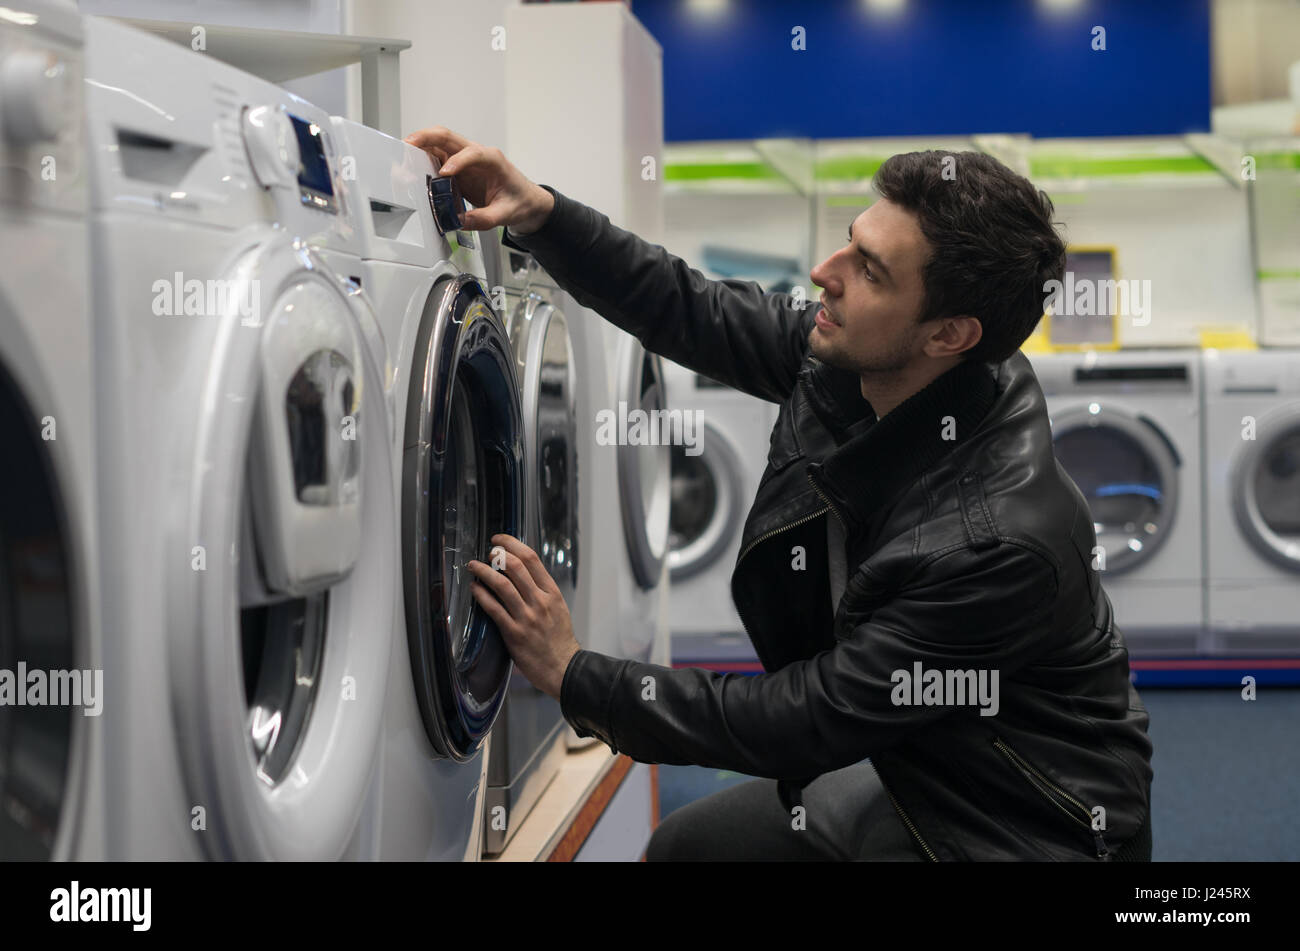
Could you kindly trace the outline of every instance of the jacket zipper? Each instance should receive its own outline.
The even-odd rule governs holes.
[[[737,565],[757,544],[770,537],[805,523],[830,512],[843,524],[843,520],[830,501],[812,479],[811,473],[806,473],[809,482],[822,500],[826,503],[826,507],[795,521],[767,532],[752,541],[740,554],[737,559]],[[896,811],[909,831],[931,861],[938,862],[938,858],[921,836],[915,826],[892,793],[885,785],[882,777],[881,784]],[[879,773],[874,763],[868,760],[878,777]]]
[[[909,831],[915,838],[927,856],[931,861],[938,862],[937,856],[929,847],[895,797],[885,784],[873,761],[867,760],[880,780],[882,789],[884,789],[893,806]]]
[[[1014,752],[1000,738],[994,740],[994,746],[1010,760],[1045,798],[1076,823],[1082,826],[1091,833],[1098,858],[1109,859],[1109,851],[1100,831],[1092,827],[1091,821],[1084,821],[1076,814],[1065,808],[1056,796],[1063,798],[1091,819],[1091,811],[1074,797],[1052,781],[1026,760]]]
[[[830,502],[813,481],[810,473],[806,473],[808,480],[821,499],[826,502],[826,507],[820,509],[793,522],[766,532],[751,541],[737,557],[737,565],[759,543],[775,535],[801,525],[825,514],[829,511],[834,514],[842,523],[843,521]]]
[[[821,490],[813,479],[811,471],[806,472],[807,479],[819,497],[825,502],[827,507],[824,511],[829,510],[843,526],[845,522],[827,496]]]

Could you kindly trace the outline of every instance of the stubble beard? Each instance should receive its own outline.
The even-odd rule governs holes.
[[[872,355],[866,362],[852,358],[843,353],[839,347],[825,340],[817,341],[820,331],[815,327],[810,331],[808,340],[810,352],[824,363],[839,369],[850,370],[863,377],[888,378],[900,373],[911,364],[910,338],[897,342],[886,352]]]

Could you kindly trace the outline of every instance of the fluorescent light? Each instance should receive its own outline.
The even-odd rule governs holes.
[[[694,18],[702,20],[714,20],[724,18],[730,11],[731,4],[729,0],[685,0],[686,12]]]
[[[892,15],[896,15],[902,12],[906,5],[906,0],[862,0],[863,4],[868,11],[875,14]]]
[[[1084,0],[1038,0],[1039,4],[1046,10],[1053,13],[1064,13],[1073,11],[1078,9],[1084,5]]]

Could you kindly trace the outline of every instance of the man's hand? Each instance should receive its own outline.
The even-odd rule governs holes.
[[[409,134],[404,141],[425,151],[439,162],[441,176],[454,175],[462,194],[475,207],[462,215],[467,230],[485,231],[505,224],[520,237],[542,228],[554,205],[554,197],[545,189],[531,181],[505,157],[500,149],[474,143],[440,125]]]
[[[471,585],[471,591],[477,602],[497,625],[520,672],[535,686],[558,701],[564,674],[569,662],[580,648],[574,637],[570,615],[562,594],[534,550],[509,534],[499,534],[492,537],[494,563],[504,564],[504,570],[496,570],[490,565],[472,560],[467,565],[477,579]]]

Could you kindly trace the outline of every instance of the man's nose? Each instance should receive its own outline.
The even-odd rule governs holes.
[[[834,275],[831,265],[832,259],[828,259],[810,271],[810,277],[815,285],[824,289],[833,296],[841,292],[838,280]]]

